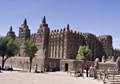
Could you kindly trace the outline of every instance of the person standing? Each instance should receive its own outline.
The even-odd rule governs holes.
[[[93,77],[93,66],[91,64],[89,71],[90,77]]]
[[[88,77],[88,66],[87,64],[86,71],[86,77]]]
[[[35,70],[34,72],[37,73],[37,65],[36,63]]]

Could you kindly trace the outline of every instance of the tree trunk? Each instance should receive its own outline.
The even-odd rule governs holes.
[[[7,56],[4,60],[4,56],[2,56],[2,69],[3,71],[5,62],[8,58]]]
[[[83,76],[84,70],[84,66],[85,62],[83,60],[82,64],[81,68],[82,66],[82,72],[80,72],[80,76]]]
[[[4,56],[2,56],[2,71],[4,68]]]
[[[31,73],[32,62],[32,58],[30,58],[30,71]]]
[[[84,72],[84,66],[85,62],[83,60],[82,65],[82,75]]]

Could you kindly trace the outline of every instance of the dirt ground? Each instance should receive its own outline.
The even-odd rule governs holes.
[[[0,74],[0,84],[104,84],[100,81],[94,80],[92,79],[94,78],[86,77],[84,79],[81,77],[80,77],[75,78],[73,73],[71,77],[69,73],[67,76],[67,72],[53,72],[39,73],[35,73],[31,72],[33,73],[26,72],[22,72],[17,69],[16,70],[11,72],[12,71],[2,71]]]

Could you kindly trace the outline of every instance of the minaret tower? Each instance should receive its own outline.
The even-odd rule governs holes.
[[[12,37],[13,40],[15,40],[15,32],[12,31],[12,25],[10,28],[10,32],[9,30],[7,34],[8,37]]]
[[[27,22],[26,17],[25,19],[19,30],[19,38],[21,42],[23,42],[28,39],[30,39],[30,30],[27,25]]]
[[[42,50],[46,49],[47,51],[49,38],[50,29],[48,28],[48,24],[46,23],[46,19],[44,15],[41,25],[40,23],[40,27],[38,28],[36,40],[37,43],[36,43],[38,47],[38,49],[44,49]]]

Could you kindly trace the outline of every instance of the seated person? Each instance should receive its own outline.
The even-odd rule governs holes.
[[[6,65],[5,68],[6,72],[9,68],[9,66],[7,67]]]
[[[54,68],[53,71],[58,71],[57,68]]]
[[[41,73],[44,73],[44,71],[41,71]]]
[[[8,68],[8,70],[13,71],[13,68],[11,67],[12,68]]]
[[[49,67],[49,72],[50,72],[54,71],[50,68]]]
[[[1,65],[0,67],[0,73],[1,71]]]

